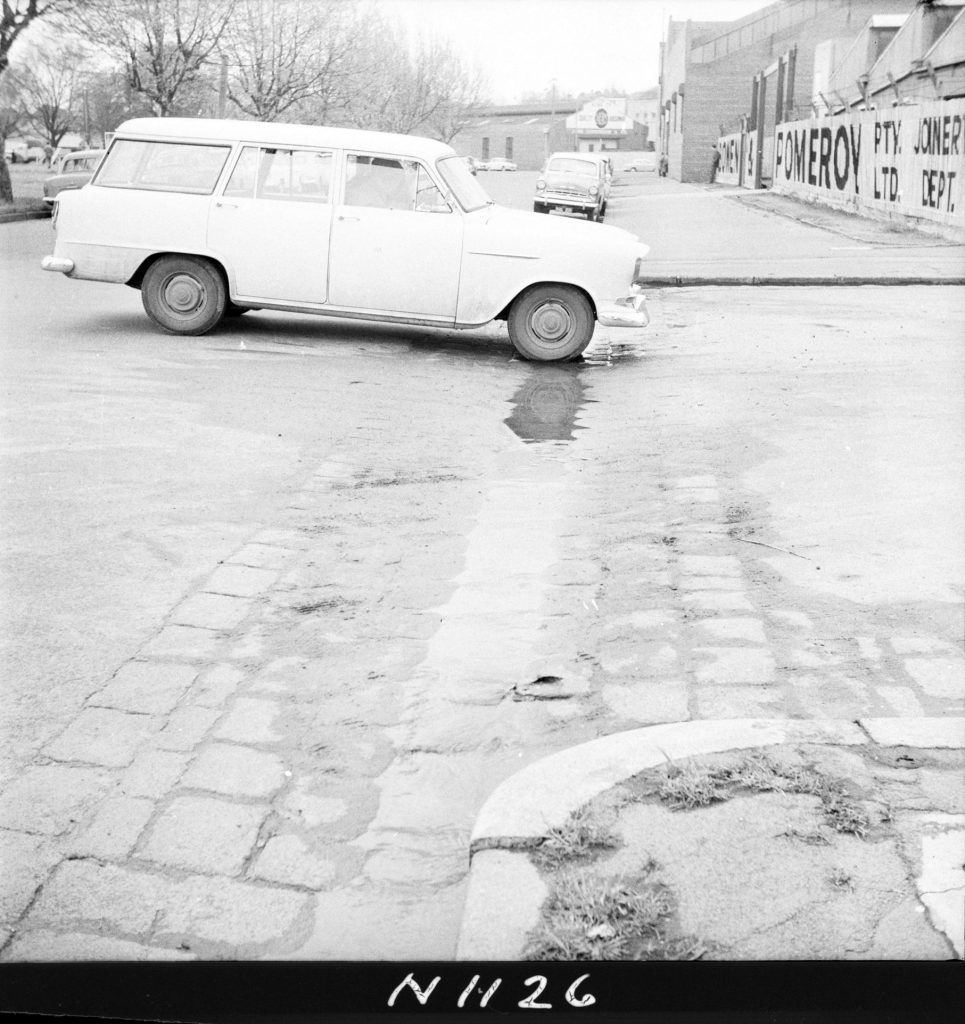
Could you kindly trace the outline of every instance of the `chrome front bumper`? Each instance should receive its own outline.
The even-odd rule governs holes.
[[[597,311],[597,320],[602,326],[640,328],[648,326],[650,319],[644,294],[639,293],[634,293],[610,303],[599,304]]]
[[[571,194],[563,194],[547,191],[542,193],[536,192],[535,201],[540,202],[548,206],[556,206],[572,208],[590,209],[598,206],[598,197],[582,196],[575,196]]]
[[[68,274],[74,270],[74,261],[65,257],[59,257],[51,255],[42,257],[41,266],[43,270]]]

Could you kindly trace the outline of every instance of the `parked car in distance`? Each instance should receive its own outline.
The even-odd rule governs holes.
[[[226,318],[262,308],[382,322],[466,329],[504,319],[512,346],[524,358],[546,362],[576,359],[590,342],[595,326],[643,328],[649,321],[641,283],[647,247],[631,232],[498,207],[450,146],[431,139],[350,129],[245,121],[149,118],[122,123],[88,186],[63,192],[54,206],[54,252],[41,260],[42,268],[79,280],[105,281],[139,288],[147,316],[166,333],[204,335]]]
[[[102,148],[92,150],[83,150],[66,154],[61,160],[56,173],[43,182],[43,201],[48,207],[52,208],[58,196],[64,191],[81,188],[90,181],[105,152]]]
[[[504,158],[495,157],[488,160],[477,162],[477,169],[489,171],[517,171],[517,164]]]
[[[548,213],[553,210],[583,214],[590,221],[602,220],[606,212],[610,181],[606,162],[594,154],[575,152],[560,152],[551,154],[537,180],[534,202],[534,213]]]
[[[632,172],[655,171],[657,164],[656,153],[650,153],[635,158],[623,167],[623,172]]]
[[[37,140],[7,140],[5,148],[6,159],[11,163],[28,163],[45,160],[44,145]]]

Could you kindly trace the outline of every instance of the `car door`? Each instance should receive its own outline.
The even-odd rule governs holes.
[[[214,197],[209,214],[207,234],[209,250],[221,259],[228,273],[232,299],[270,303],[325,304],[328,292],[328,255],[331,231],[333,151],[320,149],[244,146],[221,194]]]
[[[403,318],[455,322],[463,241],[464,218],[454,202],[447,199],[425,165],[417,160],[347,151],[343,156],[343,193],[333,215],[329,301],[333,306],[361,312],[377,312]]]

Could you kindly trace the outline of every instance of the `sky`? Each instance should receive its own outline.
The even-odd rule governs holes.
[[[547,90],[555,78],[558,94],[602,90],[631,94],[657,85],[659,50],[668,19],[731,21],[769,5],[774,0],[378,0],[378,4],[414,35],[424,34],[448,40],[466,63],[478,65],[488,83],[488,98],[497,103],[518,103],[523,93]]]

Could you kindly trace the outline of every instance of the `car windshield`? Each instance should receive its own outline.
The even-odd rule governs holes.
[[[575,158],[557,158],[551,160],[547,166],[547,172],[580,174],[590,176],[598,176],[598,165],[592,161]]]
[[[460,206],[468,212],[485,207],[493,202],[475,176],[473,176],[463,158],[452,156],[439,160],[437,166],[444,180],[453,193]]]

